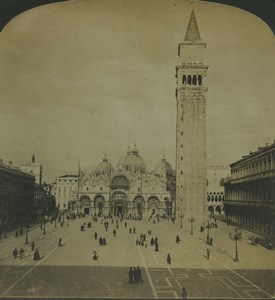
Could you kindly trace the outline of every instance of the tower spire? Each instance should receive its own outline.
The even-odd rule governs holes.
[[[195,42],[196,41],[201,41],[201,39],[197,23],[194,11],[193,9],[189,20],[189,21],[185,37],[185,41]]]

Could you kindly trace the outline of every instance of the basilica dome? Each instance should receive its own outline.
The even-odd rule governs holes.
[[[170,164],[166,160],[164,156],[162,159],[157,165],[155,169],[155,174],[166,174],[168,176],[173,176],[174,174],[174,172]]]
[[[144,159],[138,154],[138,150],[135,146],[131,151],[129,147],[126,155],[122,156],[119,160],[117,164],[117,168],[120,170],[127,170],[133,172],[139,171],[144,172],[145,172],[145,166]]]
[[[109,164],[107,157],[106,159],[106,155],[103,159],[103,161],[99,163],[99,164],[96,168],[95,172],[97,173],[95,174],[108,174],[112,172],[113,168],[111,164],[110,162]]]

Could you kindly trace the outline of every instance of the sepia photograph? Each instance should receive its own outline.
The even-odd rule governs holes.
[[[0,5],[0,282],[0,299],[238,299],[275,299],[275,100],[273,87],[275,82],[275,2],[267,0],[39,0],[1,0]]]

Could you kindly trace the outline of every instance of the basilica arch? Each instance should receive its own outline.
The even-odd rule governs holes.
[[[101,216],[103,214],[104,210],[105,198],[100,194],[98,195],[94,198],[94,211],[97,215]]]
[[[145,203],[144,198],[140,195],[139,195],[134,198],[133,205],[134,213],[139,216],[143,216],[145,208]]]
[[[82,213],[85,214],[90,214],[91,200],[89,197],[90,196],[84,195],[82,197],[81,195],[80,202],[80,206],[82,210]]]
[[[155,196],[152,196],[148,198],[148,210],[150,211],[148,211],[150,215],[154,215],[158,214],[159,215],[161,213],[160,210],[161,207],[159,199]]]
[[[117,190],[112,193],[110,201],[110,213],[117,215],[126,214],[127,214],[128,210],[128,199],[127,195],[124,191],[120,190]]]

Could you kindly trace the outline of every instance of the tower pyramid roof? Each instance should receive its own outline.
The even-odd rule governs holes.
[[[196,41],[200,41],[201,39],[197,23],[194,11],[193,9],[190,17],[189,22],[186,33],[185,37],[185,41],[190,41],[192,42]]]

